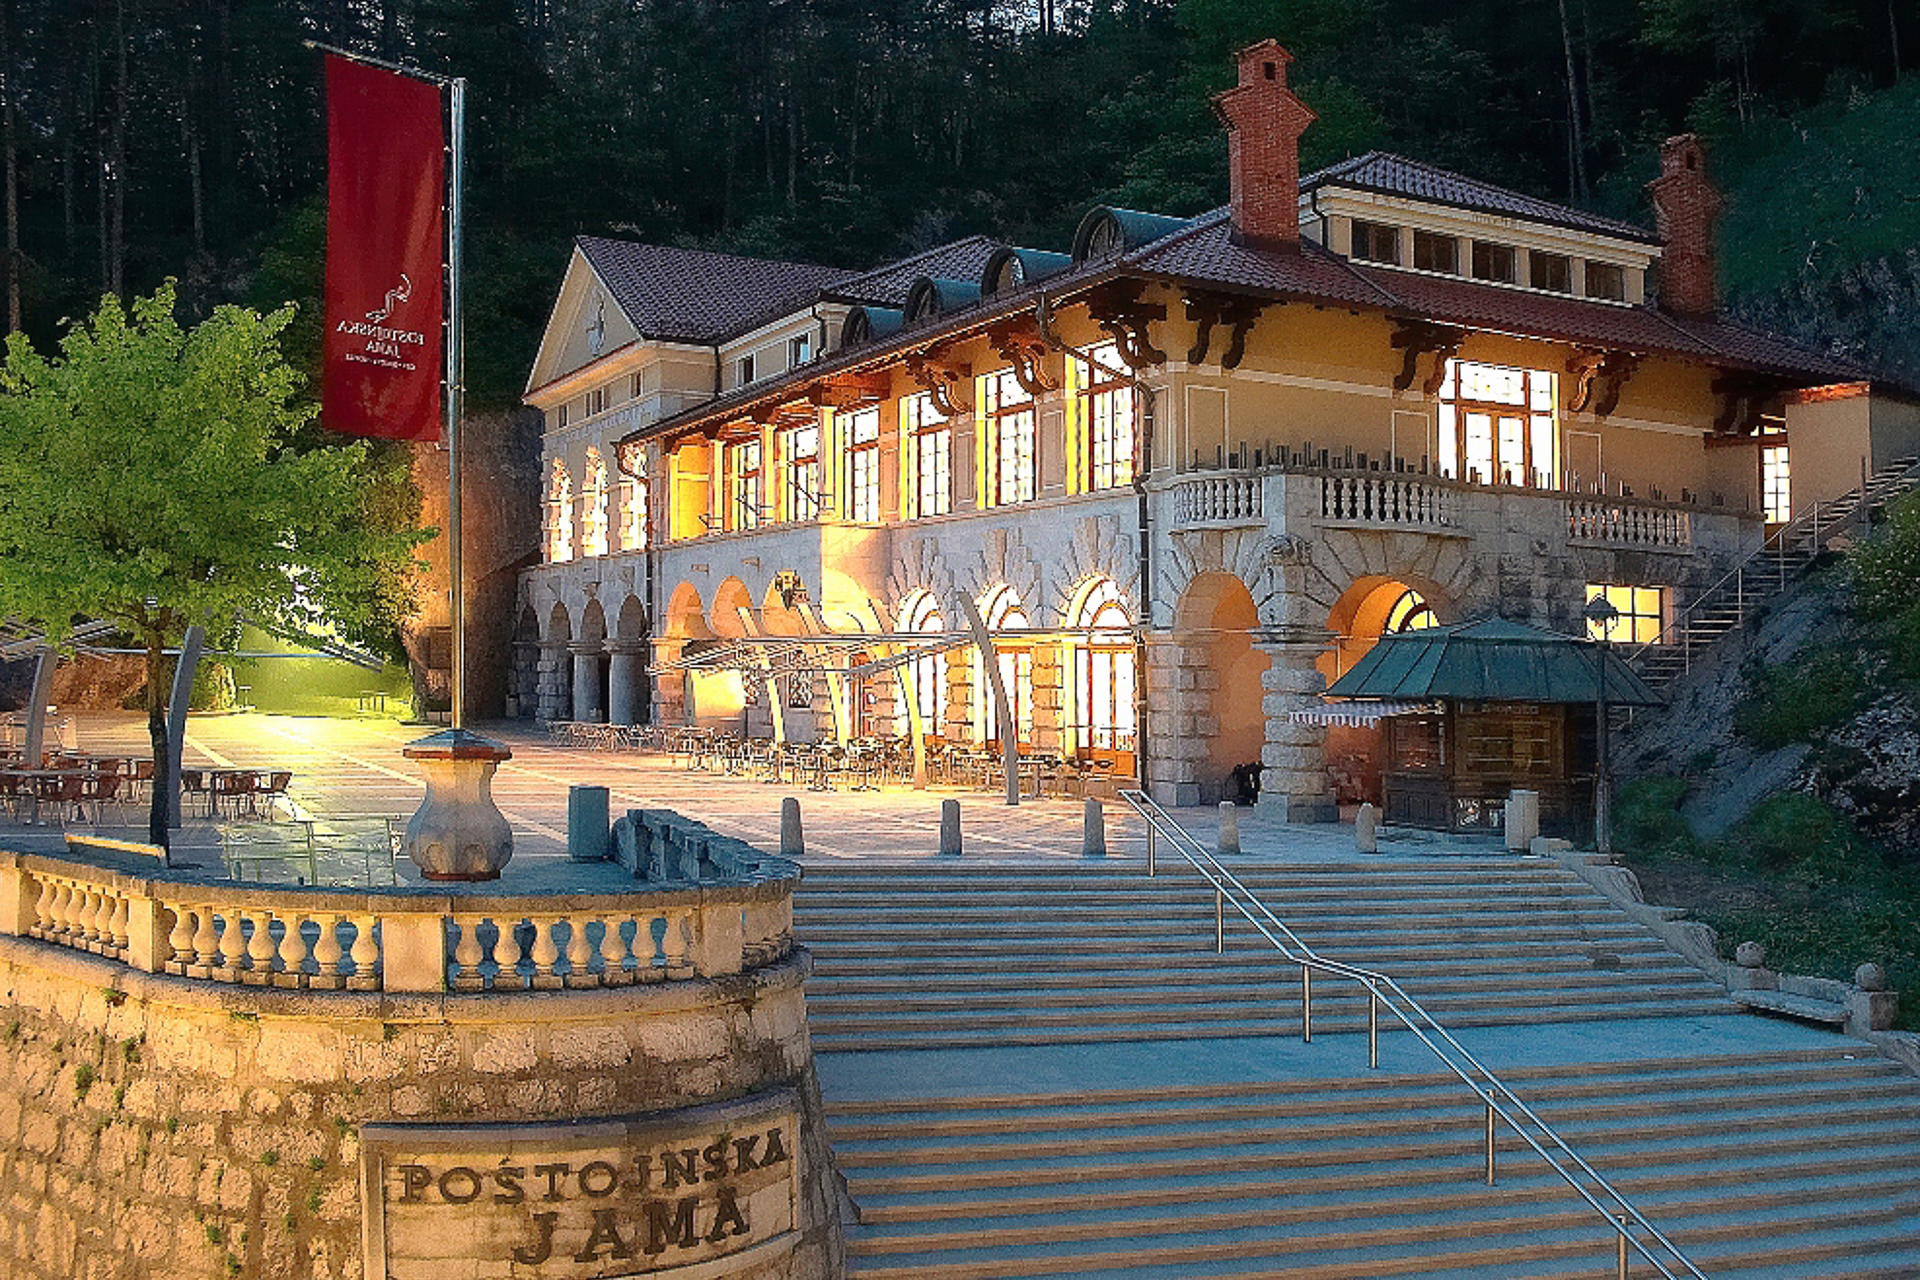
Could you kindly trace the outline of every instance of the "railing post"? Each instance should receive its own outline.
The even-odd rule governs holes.
[[[1147,875],[1151,878],[1155,873],[1155,826],[1150,816],[1146,823],[1146,841]]]
[[[1378,1036],[1378,993],[1369,986],[1368,1032],[1369,1062],[1370,1069],[1377,1069],[1379,1065]]]
[[[1312,1039],[1312,969],[1303,963],[1301,971],[1302,977],[1302,1033],[1303,1043],[1310,1043]]]
[[[1224,891],[1216,885],[1216,954],[1224,954]]]
[[[1485,1181],[1488,1186],[1496,1185],[1496,1112],[1490,1100],[1486,1105],[1485,1116]]]
[[[1617,1249],[1617,1280],[1630,1280],[1629,1269],[1629,1252],[1628,1219],[1626,1215],[1618,1215]]]

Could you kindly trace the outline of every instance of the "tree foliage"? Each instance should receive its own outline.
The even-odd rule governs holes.
[[[403,608],[414,547],[422,538],[404,501],[404,478],[380,467],[364,443],[314,443],[309,437],[315,408],[302,394],[303,379],[282,357],[278,343],[292,309],[267,314],[225,304],[191,329],[177,322],[175,289],[170,281],[128,308],[109,296],[90,319],[70,327],[54,355],[44,355],[21,333],[10,337],[0,369],[0,614],[39,624],[57,643],[79,617],[107,619],[139,639],[148,655],[148,708],[157,761],[164,758],[162,653],[196,623],[219,635],[243,615],[268,626],[361,625]]]

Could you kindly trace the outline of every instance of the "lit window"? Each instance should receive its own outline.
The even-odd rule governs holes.
[[[1768,523],[1783,524],[1791,520],[1792,512],[1789,453],[1787,444],[1763,446],[1761,450],[1761,478],[1762,500],[1765,519]]]
[[[581,555],[586,556],[605,556],[609,549],[609,508],[608,469],[597,447],[588,447],[582,489],[582,524]]]
[[[819,429],[817,423],[788,429],[784,434],[788,484],[786,490],[785,515],[788,520],[812,520],[818,516],[821,504],[821,472],[819,454]]]
[[[1416,590],[1408,589],[1398,597],[1390,608],[1383,629],[1384,634],[1397,634],[1430,628],[1439,624],[1432,608]]]
[[[1587,633],[1590,638],[1648,644],[1659,639],[1663,624],[1665,588],[1601,584],[1587,584],[1586,602],[1604,597],[1620,616],[1604,625],[1593,619],[1587,619]]]
[[[1084,720],[1085,745],[1096,750],[1131,751],[1136,749],[1136,655],[1132,633],[1132,617],[1124,596],[1111,579],[1098,582],[1082,605],[1075,625],[1091,629],[1075,654],[1077,670],[1076,687]]]
[[[1449,359],[1440,393],[1438,412],[1440,474],[1473,482],[1551,488],[1558,485],[1559,465],[1555,414],[1556,378],[1548,372]]]
[[[1355,220],[1352,224],[1352,259],[1394,265],[1400,262],[1398,229],[1384,224]]]
[[[570,561],[574,556],[573,534],[574,530],[572,479],[562,459],[554,458],[552,465],[548,491],[547,560],[556,563]]]
[[[989,425],[989,458],[992,469],[991,491],[997,506],[1033,500],[1036,492],[1035,415],[1032,395],[1021,386],[1011,369],[984,378],[985,391],[984,418]]]
[[[909,438],[914,477],[915,517],[942,516],[950,512],[952,504],[951,466],[952,434],[950,425],[935,409],[931,395],[923,392],[906,398],[901,403],[902,421]]]
[[[916,703],[924,735],[937,738],[944,733],[944,710],[947,694],[948,677],[947,658],[944,651],[913,660],[912,678]],[[906,613],[905,631],[920,633],[939,633],[945,630],[944,618],[932,594],[923,590],[914,599]]]
[[[1585,268],[1585,296],[1602,300],[1625,301],[1625,272],[1623,267],[1613,264],[1588,261]]]
[[[759,525],[763,517],[763,454],[761,441],[757,436],[731,442],[726,445],[727,468],[730,480],[731,499],[724,520],[725,527],[732,529],[750,529]]]
[[[1475,240],[1473,247],[1472,273],[1475,279],[1499,283],[1514,283],[1516,278],[1516,253],[1512,247]]]
[[[645,549],[647,537],[647,485],[643,479],[625,479],[619,486],[621,509],[620,534],[620,550],[625,551]]]
[[[1116,344],[1106,343],[1088,350],[1089,361],[1073,363],[1082,382],[1082,420],[1086,423],[1087,439],[1085,484],[1090,491],[1124,486],[1133,483],[1136,442],[1135,398]]]
[[[1565,255],[1536,252],[1530,254],[1530,281],[1533,288],[1558,293],[1571,293],[1571,259]]]
[[[844,420],[846,431],[846,518],[859,523],[876,523],[880,520],[879,445],[880,414],[877,408],[869,408],[847,415]]]
[[[1413,234],[1414,266],[1419,269],[1457,275],[1459,270],[1458,251],[1458,240],[1454,237],[1416,230]]]
[[[812,337],[808,333],[791,337],[788,342],[788,368],[796,368],[809,362],[812,357]]]
[[[1014,637],[1004,641],[996,639],[994,646],[1017,738],[1023,745],[1031,739],[1033,723],[1033,673],[1031,640],[1024,637]],[[990,632],[1024,631],[1031,625],[1017,594],[1011,587],[1002,585],[993,593],[982,614]],[[976,728],[980,741],[997,741],[997,728],[989,682],[984,677],[976,682]]]

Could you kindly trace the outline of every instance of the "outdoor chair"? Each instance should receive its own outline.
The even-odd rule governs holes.
[[[0,804],[4,804],[10,817],[18,821],[29,789],[24,785],[28,780],[21,775],[12,773],[0,773]]]
[[[251,771],[234,771],[214,774],[213,810],[217,815],[220,801],[226,800],[231,802],[231,811],[235,817],[243,810],[257,814],[257,778]]]
[[[102,820],[102,814],[105,806],[123,803],[122,786],[124,779],[116,772],[103,771],[79,779],[83,784],[82,805],[91,805],[93,812],[92,820],[97,826]]]
[[[181,808],[184,813],[186,800],[190,796],[199,796],[206,807],[206,816],[214,816],[214,797],[205,772],[198,769],[182,769],[180,776]]]
[[[275,819],[277,801],[286,800],[292,777],[292,772],[288,770],[276,770],[268,772],[266,784],[259,792],[266,806],[266,815],[271,822]]]

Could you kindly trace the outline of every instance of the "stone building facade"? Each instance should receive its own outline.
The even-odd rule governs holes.
[[[655,721],[795,738],[903,735],[940,749],[1003,741],[990,649],[1020,747],[1142,782],[1163,802],[1209,802],[1233,791],[1235,766],[1264,766],[1266,799],[1301,817],[1327,815],[1341,783],[1329,770],[1326,727],[1295,718],[1383,632],[1494,613],[1576,634],[1595,594],[1624,604],[1618,639],[1658,643],[1677,613],[1761,542],[1771,518],[1835,493],[1920,440],[1912,406],[1883,396],[1857,370],[1715,317],[1712,307],[1712,188],[1697,141],[1669,142],[1653,196],[1659,234],[1378,152],[1299,178],[1296,142],[1313,115],[1286,87],[1287,53],[1270,41],[1240,54],[1240,84],[1217,102],[1231,140],[1233,203],[1191,219],[1095,208],[1064,253],[970,238],[861,274],[583,238],[576,249],[525,398],[545,414],[545,558],[521,576],[509,713],[540,719]],[[1787,477],[1786,440],[1812,461]]]

